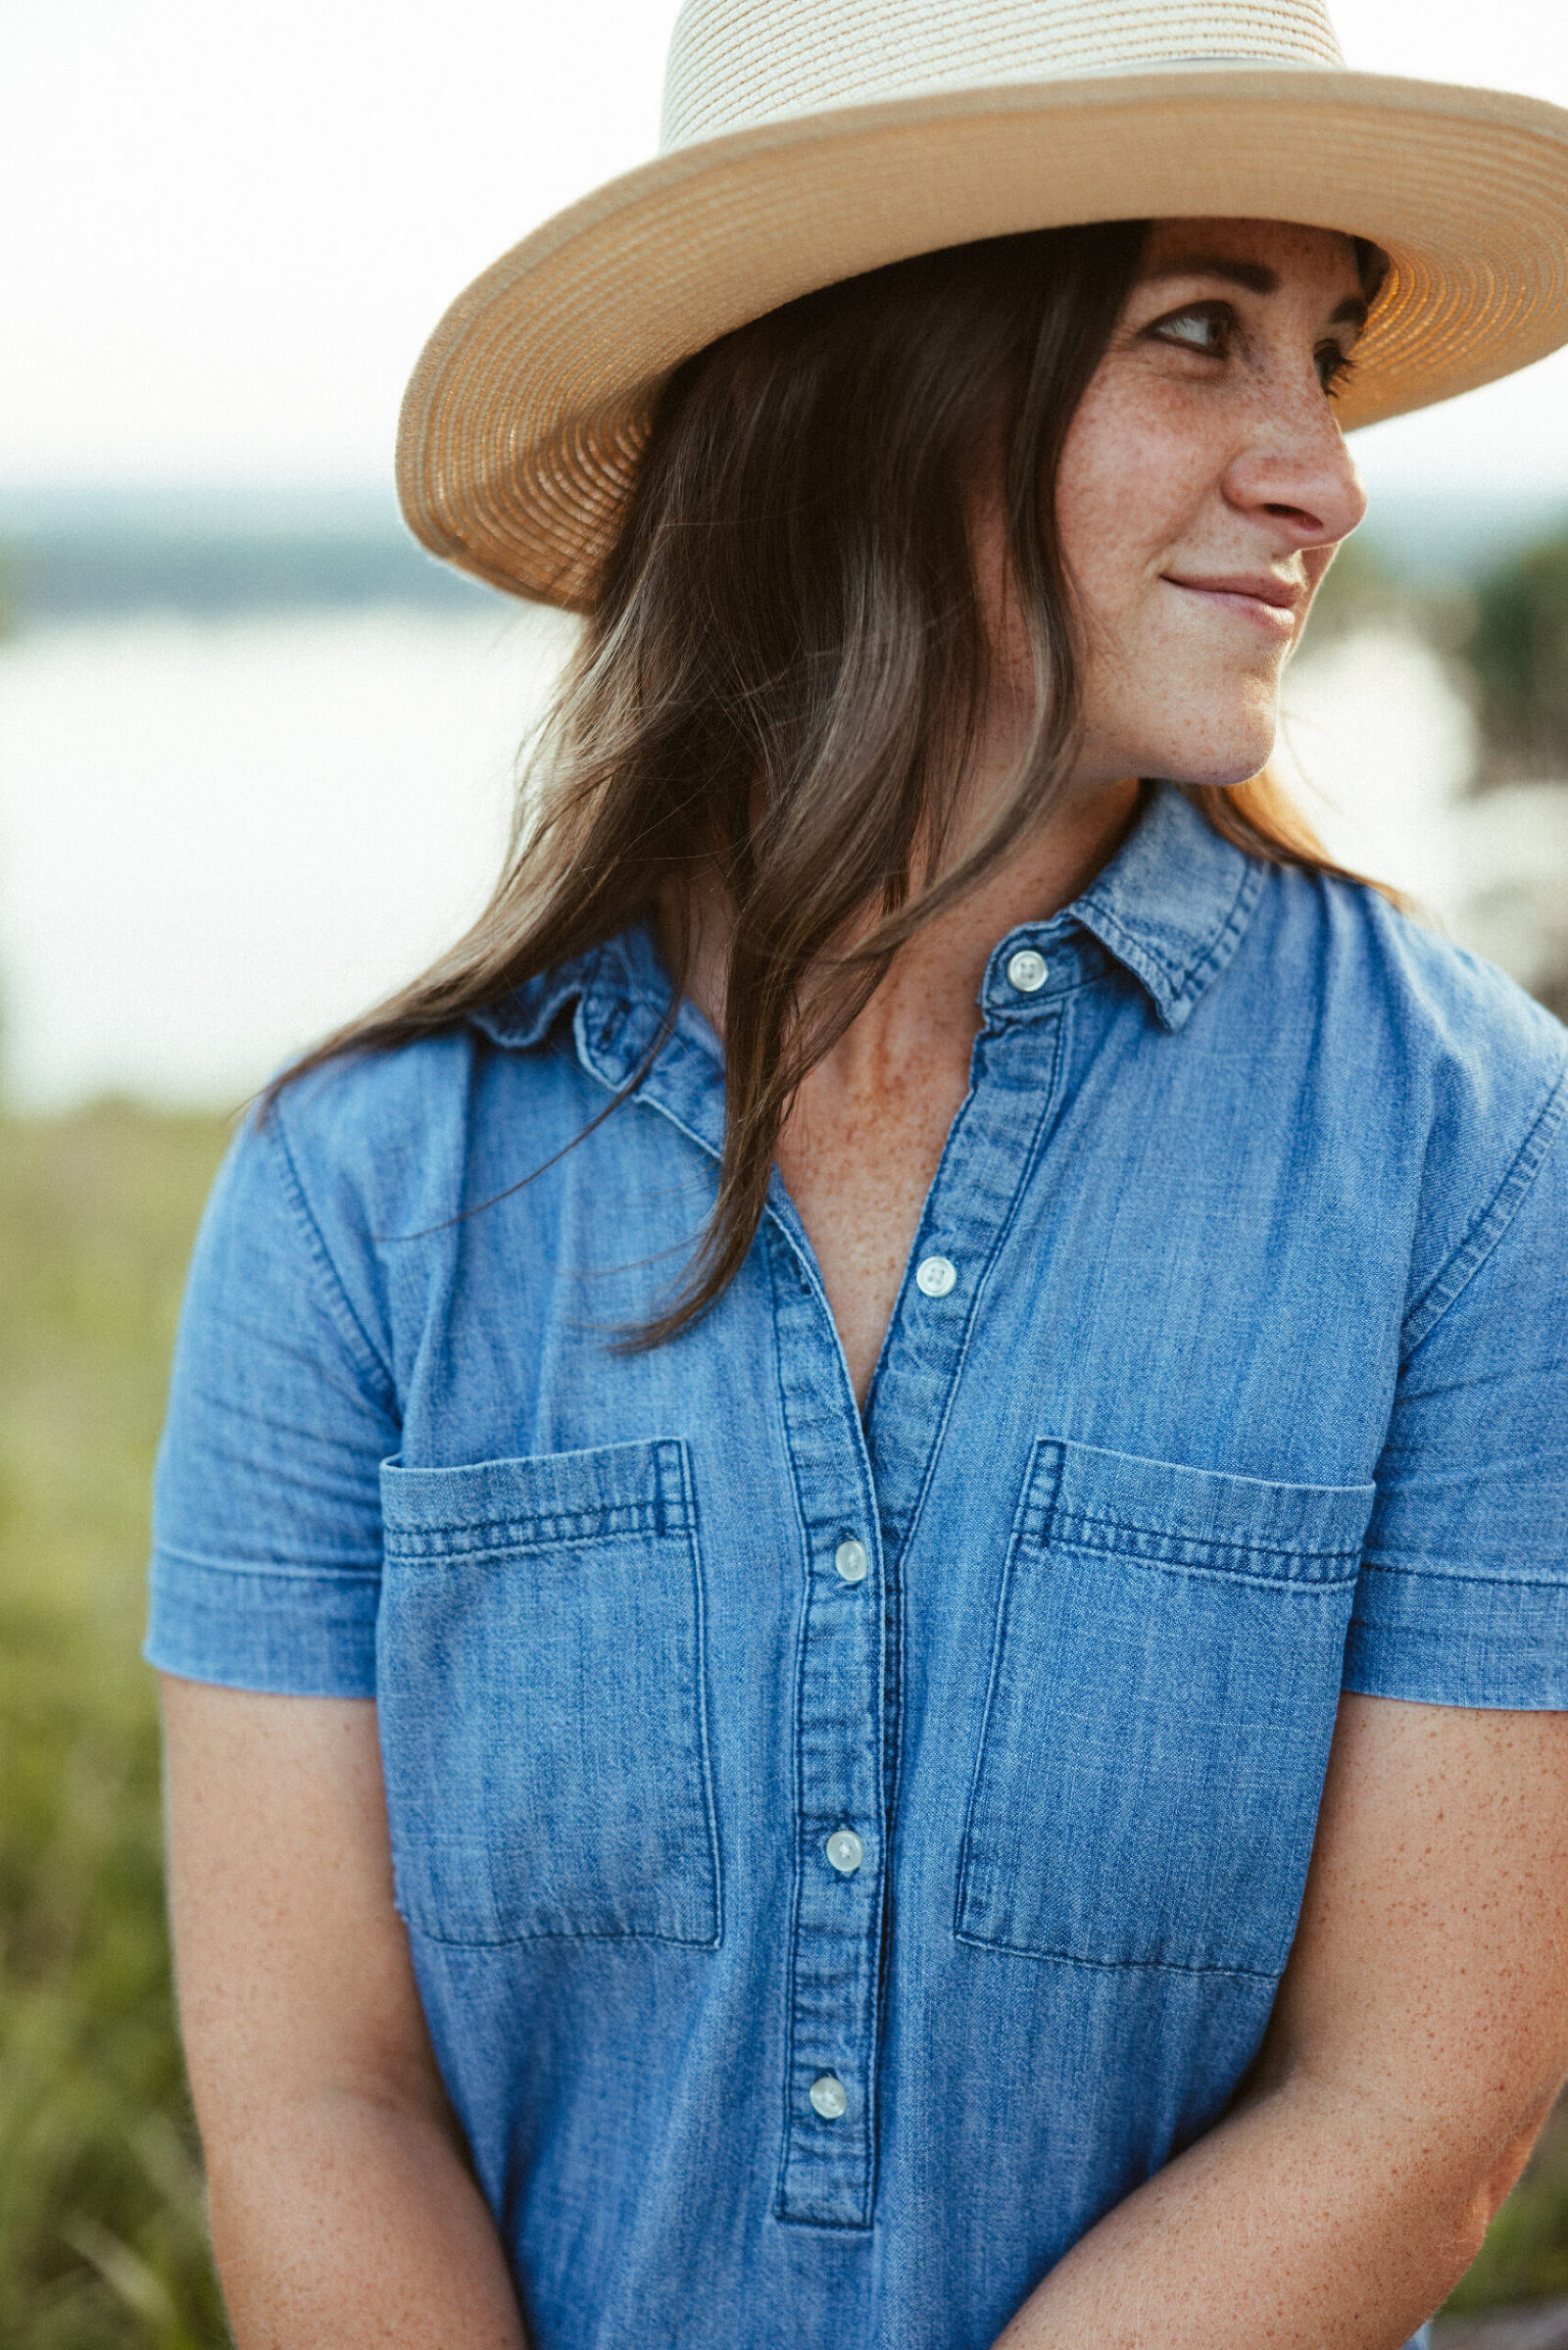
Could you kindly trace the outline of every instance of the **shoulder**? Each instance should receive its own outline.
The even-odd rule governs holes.
[[[1373,1183],[1393,1153],[1418,1178],[1419,1211],[1411,1303],[1460,1254],[1518,1208],[1568,1124],[1568,1030],[1501,971],[1366,886],[1295,869],[1274,868],[1263,886],[1250,943],[1254,987],[1275,982],[1277,999],[1294,998],[1291,1017],[1310,1023],[1313,1058],[1349,1110],[1343,1137],[1350,1175],[1358,1163]]]
[[[286,1074],[254,1109],[240,1147],[272,1163],[278,1180],[297,1189],[312,1214],[324,1224],[390,1231],[450,1214],[461,1202],[463,1161],[475,1087],[483,1083],[482,1061],[489,1056],[481,1039],[466,1024],[391,1050],[345,1053],[297,1077]]]
[[[1270,867],[1252,926],[1264,955],[1308,958],[1317,976],[1324,1013],[1360,1024],[1370,1046],[1398,1048],[1405,1057],[1426,1067],[1467,1072],[1483,1081],[1543,1081],[1568,1063],[1568,1031],[1502,971],[1446,936],[1433,921],[1397,906],[1368,885],[1298,868]]]
[[[310,1290],[354,1340],[357,1358],[389,1381],[404,1351],[399,1336],[438,1289],[467,1213],[571,1140],[599,1108],[573,1053],[502,1046],[467,1022],[388,1051],[351,1052],[278,1083],[253,1106],[224,1165],[204,1225],[201,1258],[246,1299]]]
[[[594,987],[606,950],[593,950],[524,982],[504,1000],[455,1017],[450,1026],[393,1048],[345,1052],[315,1068],[275,1080],[251,1125],[258,1142],[269,1135],[306,1196],[388,1231],[459,1213],[471,1204],[470,1187],[497,1174],[496,1156],[538,1142],[556,1149],[602,1106],[602,1087],[559,1032],[581,1023],[582,1004]]]

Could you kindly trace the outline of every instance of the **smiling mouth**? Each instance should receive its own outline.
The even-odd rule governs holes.
[[[1192,579],[1163,574],[1166,583],[1220,610],[1229,610],[1279,638],[1287,638],[1295,634],[1299,591],[1285,582],[1258,578],[1219,578]]]

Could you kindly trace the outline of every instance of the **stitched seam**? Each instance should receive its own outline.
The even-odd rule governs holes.
[[[382,1408],[396,1410],[396,1391],[390,1368],[382,1361],[356,1314],[308,1200],[284,1129],[280,1107],[273,1103],[269,1116],[285,1174],[284,1189],[309,1256],[320,1281],[328,1313],[347,1346],[361,1379],[368,1378],[377,1387],[376,1401]]]
[[[725,1912],[722,1845],[717,1817],[718,1808],[710,1731],[707,1603],[696,1497],[691,1488],[690,1455],[685,1439],[681,1439],[671,1462],[661,1444],[658,1462],[662,1508],[667,1513],[671,1468],[678,1488],[695,1610],[696,1690],[699,1746],[712,1882],[713,1933],[711,1947],[718,1947],[723,1940]]]
[[[1065,1952],[982,1937],[956,1930],[955,1938],[977,1948],[999,1950],[1036,1960],[1097,1972],[1166,1972],[1186,1976],[1218,1976],[1272,1984],[1279,1980],[1279,1969],[1253,1969],[1216,1964],[1187,1964],[1163,1960],[1095,1960]]]
[[[771,1294],[774,1376],[781,1432],[784,1438],[804,1565],[795,1646],[791,1722],[792,1864],[785,1983],[783,2110],[779,2157],[770,2208],[781,2222],[788,2222],[796,2056],[797,1968],[803,1885],[803,1862],[799,1824],[806,1815],[802,1731],[807,1649],[815,1563],[798,1469],[790,1440],[790,1419],[783,1361],[785,1333],[781,1330],[780,1288],[794,1266],[780,1263],[780,1252],[787,1245],[782,1234],[770,1235],[764,1250]]]
[[[776,2225],[786,2225],[795,2228],[817,2229],[827,2232],[868,2234],[874,2223],[870,2221],[850,2222],[799,2217],[785,2205],[764,2215]]]
[[[388,1527],[385,1545],[386,1556],[426,1557],[448,1553],[566,1547],[624,1535],[649,1535],[656,1539],[694,1532],[696,1519],[686,1509],[675,1515],[653,1501],[514,1521],[492,1521],[421,1530]]]
[[[1035,1490],[1044,1460],[1054,1455],[1052,1482],[1058,1485],[1062,1467],[1061,1446],[1041,1442],[1035,1445],[1015,1512],[1003,1566],[993,1623],[989,1672],[960,1839],[960,1865],[956,1892],[953,1930],[956,1939],[969,1939],[960,1925],[968,1902],[973,1866],[972,1844],[975,1808],[980,1788],[1002,1669],[1007,1611],[1016,1559],[1027,1540],[1026,1528],[1036,1508]]]
[[[1568,1112],[1568,1069],[1566,1065],[1545,1099],[1488,1206],[1433,1278],[1407,1314],[1401,1335],[1405,1352],[1411,1351],[1431,1334],[1500,1240],[1522,1204]]]
[[[717,1949],[720,1937],[717,1934],[709,1938],[638,1929],[574,1930],[566,1929],[536,1929],[485,1937],[443,1934],[423,1925],[406,1911],[398,1911],[407,1926],[426,1941],[448,1948],[506,1948],[536,1940],[651,1941],[680,1947],[699,1949]]]
[[[1123,1551],[1110,1552],[1119,1567],[1151,1575],[1180,1575],[1195,1578],[1220,1579],[1227,1583],[1298,1595],[1331,1595],[1352,1588],[1356,1579],[1355,1555],[1350,1553],[1348,1571],[1336,1576],[1315,1577],[1246,1573],[1240,1568],[1161,1558],[1147,1558]],[[1049,1559],[1050,1551],[1036,1553]]]
[[[1412,1581],[1472,1586],[1508,1591],[1548,1591],[1568,1599],[1568,1590],[1559,1574],[1535,1577],[1505,1574],[1490,1575],[1402,1565],[1368,1556],[1362,1563],[1362,1572],[1402,1577]]]
[[[1232,1541],[1219,1537],[1193,1535],[1182,1527],[1128,1517],[1110,1517],[1090,1509],[1077,1509],[1058,1501],[1052,1516],[1052,1536],[1059,1536],[1072,1546],[1099,1549],[1118,1546],[1096,1539],[1097,1530],[1180,1543],[1193,1550],[1229,1556],[1271,1556],[1330,1560],[1359,1556],[1359,1542],[1320,1544]]]

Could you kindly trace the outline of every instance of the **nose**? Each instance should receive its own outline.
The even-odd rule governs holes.
[[[1335,545],[1356,528],[1366,513],[1366,494],[1329,400],[1312,368],[1305,382],[1272,383],[1266,396],[1257,399],[1244,445],[1233,456],[1221,483],[1228,504],[1252,518],[1266,520],[1291,552]]]

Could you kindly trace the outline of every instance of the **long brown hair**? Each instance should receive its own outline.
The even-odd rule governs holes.
[[[619,534],[522,790],[504,871],[479,921],[424,975],[319,1047],[281,1082],[339,1053],[390,1049],[447,1026],[655,911],[662,913],[676,1003],[691,973],[697,875],[720,886],[730,919],[724,996],[726,1124],[716,1201],[680,1292],[635,1343],[657,1345],[709,1309],[744,1262],[762,1213],[780,1128],[800,1082],[852,1023],[911,933],[986,874],[1050,805],[1071,766],[1079,716],[1078,647],[1053,495],[1063,440],[1135,279],[1148,223],[1114,222],[1005,237],[921,256],[808,295],[736,331],[677,368],[661,397]],[[951,871],[941,872],[987,698],[989,654],[968,532],[978,464],[1000,447],[1008,562],[1036,671],[1035,726],[1006,806],[977,847]],[[1272,860],[1336,870],[1278,789],[1262,779],[1193,797],[1226,838]]]

